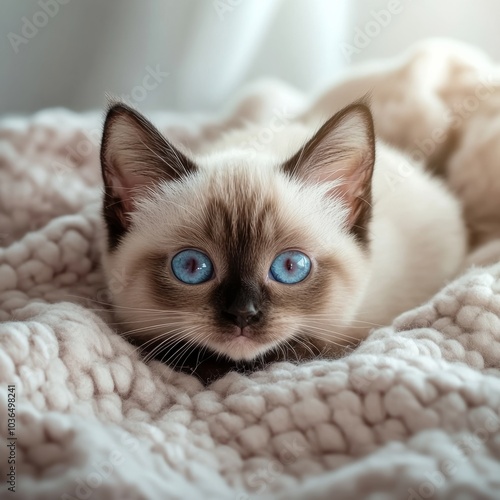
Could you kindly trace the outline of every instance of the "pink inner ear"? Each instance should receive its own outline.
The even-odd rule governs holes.
[[[330,181],[339,180],[339,185],[331,190],[331,195],[341,199],[344,201],[349,210],[348,224],[352,227],[356,222],[364,205],[370,201],[364,198],[369,195],[369,189],[371,169],[366,167],[365,163],[365,159],[359,156],[354,154],[352,158],[345,159],[339,162],[339,168],[335,169],[331,172],[325,173],[327,175],[322,175],[320,181]]]
[[[112,191],[115,197],[119,198],[121,200],[123,207],[123,212],[132,212],[135,208],[134,197],[137,196],[139,190],[146,185],[146,177],[128,172],[127,171],[126,175],[122,175],[115,173],[111,175],[109,180]]]

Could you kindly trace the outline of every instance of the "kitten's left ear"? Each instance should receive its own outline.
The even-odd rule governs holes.
[[[364,244],[367,240],[368,224],[371,217],[371,192],[372,178],[375,159],[375,137],[372,116],[368,106],[357,102],[345,108],[330,118],[310,140],[290,159],[281,168],[291,176],[296,176],[308,182],[319,183],[323,182],[340,181],[330,192],[330,196],[342,199],[349,210],[348,224],[351,231]]]

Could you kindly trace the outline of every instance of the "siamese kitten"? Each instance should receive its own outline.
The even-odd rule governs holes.
[[[389,324],[396,315],[426,300],[457,272],[464,259],[466,236],[459,205],[441,182],[414,165],[408,175],[408,161],[394,150],[376,141],[370,110],[364,103],[353,103],[330,118],[317,130],[303,123],[290,123],[287,130],[276,135],[266,149],[251,151],[245,146],[246,138],[257,135],[259,128],[233,131],[195,154],[171,142],[140,114],[120,103],[109,109],[104,127],[101,158],[105,190],[103,212],[109,234],[103,264],[108,279],[118,274],[125,279],[125,286],[111,288],[116,315],[128,336],[145,346],[151,346],[176,365],[194,349],[203,349],[231,360],[251,360],[270,352],[292,357],[309,353],[335,353],[337,347],[362,340],[373,326]]]

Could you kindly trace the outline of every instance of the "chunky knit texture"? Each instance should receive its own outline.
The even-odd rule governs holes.
[[[99,266],[102,225],[99,215],[101,186],[98,159],[100,117],[49,109],[30,118],[5,118],[0,126],[0,422],[2,492],[8,470],[6,451],[8,383],[16,385],[16,499],[243,499],[464,498],[499,498],[500,484],[500,265],[472,269],[442,290],[430,302],[399,317],[392,326],[376,330],[356,351],[341,360],[319,360],[302,364],[280,363],[248,376],[231,373],[206,388],[193,377],[175,372],[156,361],[144,365],[134,347],[117,335],[111,314],[103,304],[110,300]],[[164,128],[182,137],[182,125],[172,126],[173,116],[157,115]],[[384,135],[405,144],[405,128],[382,129]],[[208,120],[188,132],[199,137],[210,133]],[[376,118],[384,114],[383,98],[373,91]],[[391,84],[409,76],[398,68],[385,77]],[[423,62],[421,56],[404,61],[407,68]],[[113,277],[110,287],[123,286],[119,276]],[[451,61],[443,56],[440,71]],[[437,57],[430,49],[427,60]],[[473,85],[470,80],[454,85]]]

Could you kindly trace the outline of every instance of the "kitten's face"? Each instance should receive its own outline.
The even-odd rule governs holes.
[[[104,211],[109,233],[109,247],[104,263],[108,277],[121,276],[121,286],[111,287],[117,315],[135,337],[145,341],[161,340],[168,349],[179,341],[221,353],[235,360],[250,360],[276,346],[284,345],[294,339],[320,347],[343,341],[334,333],[352,318],[364,289],[369,251],[366,230],[369,218],[369,188],[373,163],[373,136],[367,108],[358,106],[332,119],[291,160],[263,157],[249,163],[246,155],[236,150],[221,152],[199,159],[190,159],[163,139],[142,117],[121,105],[110,110],[105,128],[102,159],[106,190]],[[164,359],[184,355],[173,350]],[[341,186],[338,182],[340,171],[345,181]],[[356,149],[349,149],[350,141],[356,142]],[[338,139],[332,145],[331,133]]]

